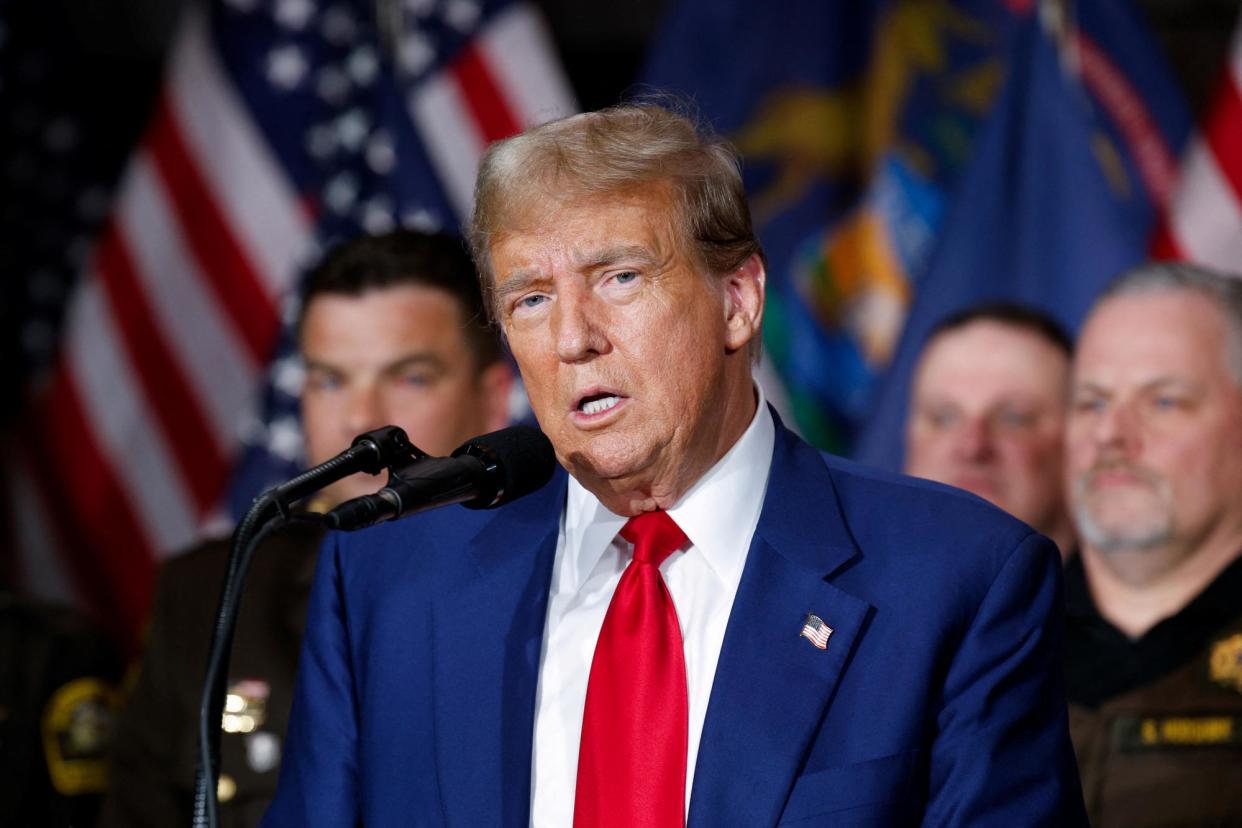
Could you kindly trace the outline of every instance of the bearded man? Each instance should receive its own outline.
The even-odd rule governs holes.
[[[1067,566],[1066,680],[1073,736],[1092,822],[1096,827],[1242,824],[1242,280],[1183,264],[1154,264],[1125,274],[1102,296],[1086,321],[1074,361],[1067,447],[1068,485],[1082,551]]]

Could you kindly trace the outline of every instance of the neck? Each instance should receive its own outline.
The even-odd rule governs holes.
[[[1055,543],[1059,550],[1063,561],[1067,559],[1071,552],[1076,546],[1076,534],[1068,513],[1061,513],[1055,521],[1049,525],[1043,527],[1041,531]]]
[[[1242,537],[1230,537],[1189,550],[1170,544],[1156,548],[1103,551],[1084,545],[1082,552],[1083,563],[1093,599],[1101,615],[1132,639],[1140,637],[1161,621],[1178,613],[1205,589],[1238,555],[1242,547]]]

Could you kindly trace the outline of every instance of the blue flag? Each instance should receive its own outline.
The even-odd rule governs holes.
[[[911,372],[929,331],[948,314],[983,301],[1004,299],[1027,303],[1051,314],[1069,330],[1075,331],[1096,295],[1115,274],[1143,260],[1155,217],[1172,184],[1176,159],[1191,124],[1176,88],[1137,19],[1119,0],[1099,0],[1075,6],[1080,17],[1059,29],[1031,16],[1016,38],[1006,88],[977,140],[975,157],[951,206],[928,270],[920,284],[899,345],[855,454],[863,461],[899,469]]]
[[[643,79],[691,100],[710,123],[740,148],[756,227],[769,258],[768,302],[764,329],[767,370],[761,378],[770,396],[808,440],[831,449],[846,450],[859,421],[865,419],[875,381],[887,364],[944,215],[944,204],[971,156],[972,139],[1000,89],[1010,37],[1021,17],[1004,4],[988,0],[804,1],[769,8],[741,1],[684,0],[674,8],[653,50]]]

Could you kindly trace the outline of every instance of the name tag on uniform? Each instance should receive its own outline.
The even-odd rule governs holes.
[[[1164,716],[1135,714],[1116,717],[1112,727],[1112,740],[1115,748],[1125,752],[1216,747],[1242,747],[1242,715],[1216,714]]]

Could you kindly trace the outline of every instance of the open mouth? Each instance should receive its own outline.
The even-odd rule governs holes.
[[[577,407],[578,411],[589,416],[600,414],[612,409],[621,402],[621,397],[608,393],[598,393],[585,396],[580,400]]]

